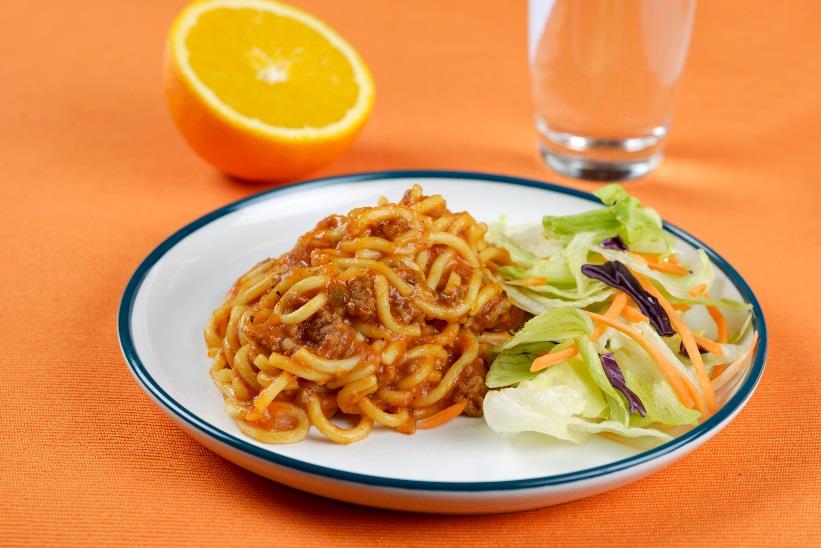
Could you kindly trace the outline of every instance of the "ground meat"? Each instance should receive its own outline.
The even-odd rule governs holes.
[[[413,270],[403,263],[400,263],[392,265],[392,269],[397,273],[400,278],[410,285],[413,286],[420,282],[419,278],[420,274],[417,270]]]
[[[459,286],[454,286],[448,289],[438,292],[438,299],[440,304],[448,307],[452,307],[462,303],[464,300],[465,295],[467,291],[467,287],[463,285]]]
[[[299,336],[303,343],[310,345],[319,355],[332,359],[338,359],[351,356],[355,350],[357,332],[338,315],[326,309],[322,309],[311,318],[299,325]]]
[[[377,378],[380,386],[384,386],[391,385],[395,381],[397,377],[398,371],[396,364],[381,364],[378,371],[376,373]]]
[[[315,249],[332,247],[337,244],[328,236],[328,231],[337,230],[341,226],[347,222],[347,218],[339,215],[332,215],[325,218],[319,222],[314,230],[300,237],[293,249],[282,256],[279,261],[284,270],[289,272],[296,268],[303,268],[312,265],[311,258],[312,253]]]
[[[479,358],[465,368],[460,377],[456,383],[452,396],[454,402],[466,401],[466,406],[463,413],[468,416],[477,417],[482,416],[482,403],[487,390],[485,383],[485,378],[487,370],[483,359]]]
[[[412,298],[408,297],[403,297],[392,285],[389,290],[391,310],[392,315],[401,323],[406,324],[417,323],[424,320],[424,313],[419,309],[415,305]]]
[[[373,286],[370,277],[366,276],[360,276],[350,280],[346,283],[347,297],[346,295],[345,310],[349,316],[365,320],[370,320],[375,316],[376,310],[375,298]]]
[[[290,251],[282,256],[279,260],[279,262],[283,270],[290,272],[297,268],[303,268],[309,266],[311,263],[311,254],[312,248],[308,245],[299,245],[303,242],[298,242],[298,244]]]
[[[486,303],[481,309],[475,317],[471,318],[470,327],[475,331],[480,332],[485,330],[496,331],[512,331],[517,329],[524,323],[524,314],[522,310],[512,305],[504,293],[501,293]]]
[[[283,352],[283,341],[290,336],[289,327],[282,324],[278,321],[269,318],[265,321],[247,322],[244,327],[243,334],[268,353],[273,352]]]
[[[383,238],[392,241],[397,236],[409,230],[409,226],[405,220],[401,218],[394,218],[378,223],[373,229],[372,235],[374,236]]]
[[[464,260],[459,257],[455,257],[451,262],[451,267],[447,268],[443,274],[440,282],[442,290],[438,292],[438,297],[440,304],[450,307],[460,304],[464,299],[469,281],[474,270]],[[450,289],[446,290],[448,278],[454,273],[460,277],[461,285],[451,287]]]

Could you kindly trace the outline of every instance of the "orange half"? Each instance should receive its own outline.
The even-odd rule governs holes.
[[[165,88],[171,113],[181,133],[199,155],[222,171],[243,178],[255,180],[286,180],[301,176],[330,162],[348,147],[369,116],[373,105],[374,89],[370,72],[356,51],[325,23],[302,11],[286,5],[266,0],[200,0],[189,5],[177,16],[169,33],[166,51]]]

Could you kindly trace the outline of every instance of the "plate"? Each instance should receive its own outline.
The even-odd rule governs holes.
[[[344,213],[354,207],[375,204],[381,195],[397,201],[408,186],[419,182],[427,193],[442,193],[453,211],[468,210],[479,220],[492,222],[505,212],[520,223],[538,222],[543,215],[577,213],[601,206],[591,194],[542,182],[482,173],[423,171],[364,173],[325,179],[269,190],[214,211],[179,230],[156,248],[137,269],[126,288],[119,311],[118,328],[122,352],[137,382],[161,409],[195,439],[219,455],[262,476],[304,491],[354,503],[400,510],[442,513],[487,513],[515,511],[560,503],[612,489],[636,480],[674,462],[707,441],[729,423],[750,398],[763,372],[767,343],[766,328],[760,306],[746,282],[723,258],[683,230],[667,225],[682,252],[703,247],[717,268],[717,293],[751,303],[760,343],[747,371],[730,392],[721,395],[724,403],[713,417],[664,445],[643,452],[598,436],[580,446],[530,433],[505,438],[492,432],[481,419],[461,417],[444,426],[409,436],[378,427],[366,440],[347,446],[334,445],[313,431],[305,441],[291,445],[265,445],[243,435],[223,410],[222,397],[208,376],[209,362],[201,333],[212,310],[221,304],[225,292],[252,264],[290,249],[299,235],[330,213]]]

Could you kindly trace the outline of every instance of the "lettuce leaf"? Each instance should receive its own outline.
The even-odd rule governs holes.
[[[568,386],[581,395],[585,403],[584,407],[579,412],[579,416],[587,418],[600,418],[607,408],[606,402],[589,373],[587,365],[581,357],[579,356],[547,369],[537,375],[527,386],[534,389],[544,389],[557,386]]]
[[[699,413],[682,405],[665,379],[639,345],[617,332],[608,332],[604,343],[593,343],[586,334],[577,337],[574,342],[581,350],[578,356],[543,371],[513,387],[488,392],[484,401],[484,416],[490,428],[497,432],[509,434],[526,431],[533,431],[576,443],[583,442],[591,434],[608,432],[627,438],[644,438],[646,444],[654,445],[673,438],[658,426],[670,427],[697,424]],[[639,413],[629,414],[624,396],[611,385],[603,369],[596,344],[609,344],[619,364],[627,385],[643,402],[646,414],[643,418]],[[647,330],[654,332],[650,326],[646,325]]]
[[[643,259],[628,252],[601,248],[597,250],[609,261],[619,261],[631,269],[659,283],[666,293],[679,299],[691,298],[690,291],[698,285],[705,284],[710,287],[714,281],[715,275],[712,264],[704,251],[700,249],[696,251],[696,261],[685,265],[691,272],[684,276],[669,274],[651,269]]]
[[[576,308],[586,308],[591,305],[605,301],[615,293],[613,289],[603,286],[600,290],[578,298],[550,298],[537,288],[530,287],[526,288],[508,284],[503,282],[503,286],[508,296],[515,305],[522,309],[535,315],[541,314],[555,308],[565,307]]]
[[[734,336],[730,337],[730,341],[734,344],[738,344],[745,339],[748,333],[752,331],[752,313],[749,313],[746,317],[742,325]]]
[[[651,438],[650,443],[646,444],[648,448],[661,443],[672,440],[672,436],[661,430],[653,428],[646,428],[630,426],[625,426],[620,423],[613,421],[605,421],[597,422],[577,420],[571,424],[571,428],[578,432],[583,432],[589,434],[596,434],[604,432],[615,434],[622,437],[629,438]]]
[[[589,376],[586,365],[576,358],[550,368],[541,373],[534,379],[520,383],[517,387],[493,391],[486,395],[483,408],[485,419],[490,428],[496,432],[510,434],[527,431],[539,432],[559,439],[577,443],[583,442],[593,433],[608,432],[629,438],[647,438],[656,443],[671,440],[670,435],[658,429],[629,426],[620,422],[604,419],[607,413],[608,406],[594,382]]]
[[[717,308],[732,311],[742,311],[751,310],[751,305],[740,301],[728,298],[693,297],[689,296],[685,297],[678,297],[670,295],[666,295],[672,304],[679,304],[713,306]]]
[[[511,340],[498,347],[498,354],[525,344],[540,343],[548,341],[556,344],[585,335],[590,335],[593,330],[593,323],[589,316],[573,308],[556,308],[532,318],[517,332]]]
[[[489,355],[496,355],[486,377],[486,385],[491,388],[507,386],[533,378],[537,373],[530,373],[530,366],[535,358],[551,350],[557,345],[591,333],[593,329],[592,322],[588,316],[573,308],[556,308],[531,319],[506,343],[490,350]]]
[[[596,341],[590,340],[594,325],[584,310],[602,311],[615,292],[600,276],[587,277],[582,271],[582,265],[601,266],[602,260],[623,262],[632,272],[649,278],[672,304],[712,305],[729,311],[728,317],[736,325],[744,318],[735,312],[750,310],[747,304],[725,298],[693,297],[690,291],[703,284],[721,294],[720,280],[715,286],[716,271],[704,251],[682,251],[680,258],[689,272],[682,276],[653,270],[638,253],[669,255],[673,250],[673,237],[665,232],[658,214],[632,197],[619,185],[609,185],[595,192],[605,207],[577,215],[544,217],[542,226],[508,232],[503,221],[492,226],[485,239],[509,252],[513,263],[499,268],[500,282],[513,303],[534,315],[511,340],[490,350],[492,361],[485,383],[491,388],[484,400],[485,420],[494,431],[510,434],[529,430],[578,444],[592,434],[607,432],[632,440],[631,445],[649,446],[672,439],[670,433],[698,423],[700,413],[681,404],[667,380],[643,347],[617,330],[608,327]],[[698,389],[698,383],[689,357],[680,355],[678,334],[663,337],[645,320],[630,324]],[[535,374],[529,370],[534,359],[543,354],[572,345],[579,347],[578,355]],[[685,318],[694,330],[711,333],[716,326],[702,306],[687,311]],[[744,352],[741,344],[724,344],[722,357],[705,352],[702,357],[707,368],[733,360]],[[734,325],[731,342],[736,343],[751,328],[750,315],[740,330]],[[602,354],[612,354],[620,373],[613,383],[614,374],[601,359]],[[628,397],[642,403],[644,415],[628,401]]]
[[[671,349],[663,338],[659,336],[655,330],[646,322],[630,324],[636,330],[663,355],[667,358],[670,363],[696,386],[698,386],[698,381],[693,370],[683,362],[684,358],[675,351]]]
[[[661,219],[655,210],[642,206],[637,198],[630,196],[619,184],[610,184],[593,192],[607,207],[575,215],[544,217],[542,223],[546,236],[563,240],[583,232],[595,233],[598,241],[617,236],[633,251],[667,254],[672,250],[673,240],[663,229]]]
[[[517,387],[488,392],[483,403],[484,417],[489,427],[497,433],[512,434],[527,431],[539,432],[560,439],[581,444],[586,438],[583,433],[571,428],[569,423],[584,420],[579,417],[587,403],[582,395],[570,386],[562,385],[540,388],[531,387],[526,380]]]
[[[586,366],[588,374],[603,395],[608,406],[608,412],[605,418],[627,427],[629,421],[629,415],[625,399],[622,394],[615,389],[610,382],[607,377],[602,366],[598,353],[594,345],[587,336],[583,338],[577,339],[576,343],[579,349],[580,355]]]
[[[644,417],[634,414],[630,416],[630,426],[639,427],[656,423],[668,426],[675,426],[696,424],[700,415],[697,411],[684,407],[680,402],[661,372],[640,346],[631,339],[619,333],[613,333],[610,342],[615,357],[624,375],[627,385],[641,400],[645,407],[646,413]]]
[[[509,252],[514,263],[500,268],[506,293],[517,306],[533,314],[540,314],[556,307],[572,307],[583,308],[605,300],[613,294],[613,290],[597,280],[592,280],[581,274],[580,267],[586,263],[590,248],[595,246],[595,234],[584,233],[575,236],[565,245],[553,245],[540,233],[527,230],[508,236],[500,232],[505,226],[497,222],[489,231],[488,240],[495,245],[501,246]],[[544,278],[549,282],[536,286],[517,286],[515,280]]]
[[[541,277],[545,278],[550,282],[544,286],[544,290],[571,299],[582,297],[585,291],[592,285],[591,280],[581,275],[579,268],[586,263],[589,250],[594,246],[595,234],[583,233],[572,237],[565,246],[561,246],[548,256],[539,257],[512,238],[492,231],[489,240],[495,245],[506,248],[516,266],[504,266],[499,270],[507,280]],[[531,245],[538,246],[539,241],[533,241]]]
[[[531,364],[536,357],[548,352],[557,345],[552,342],[538,342],[527,344],[523,344],[518,347],[502,353],[495,358],[486,376],[486,385],[490,388],[496,388],[513,385],[532,378],[539,374],[530,371]]]
[[[518,386],[488,392],[484,402],[484,416],[493,431],[510,434],[523,431],[534,431],[579,444],[591,434],[609,432],[627,438],[646,438],[657,443],[671,439],[670,435],[660,428],[697,424],[699,413],[683,406],[652,360],[639,345],[620,333],[610,330],[596,343],[591,342],[585,321],[587,317],[571,309],[556,309],[530,321],[525,335],[502,346],[488,376],[488,386],[508,386],[518,381]],[[612,386],[603,368],[599,354],[606,347],[613,353],[624,376],[625,384],[644,404],[645,416],[628,412],[628,403],[622,393]],[[535,374],[528,371],[533,358],[555,347],[554,343],[578,345],[579,356]],[[679,361],[648,323],[632,324],[655,344],[664,346],[668,356],[690,375],[689,367]],[[541,346],[534,339],[549,331],[554,340]],[[548,325],[557,319],[562,326],[552,331]],[[511,365],[514,361],[519,369],[517,378]],[[500,384],[493,379],[512,381]]]

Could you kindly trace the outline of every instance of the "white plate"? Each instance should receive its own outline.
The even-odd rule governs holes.
[[[290,249],[297,237],[329,213],[344,213],[356,206],[373,205],[382,194],[395,201],[412,182],[421,183],[426,193],[442,193],[452,210],[467,210],[480,220],[492,222],[505,212],[518,222],[538,222],[543,215],[576,213],[598,207],[595,198],[583,192],[538,182],[488,174],[428,171],[375,173],[338,177],[271,190],[219,209],[186,226],[166,240],[143,261],[128,284],[119,310],[119,333],[122,350],[134,376],[147,394],[189,434],[219,455],[261,475],[302,490],[351,502],[394,509],[446,513],[482,513],[514,511],[568,501],[624,485],[671,463],[708,440],[734,418],[752,394],[763,370],[767,341],[763,316],[751,289],[728,263],[685,232],[668,226],[682,249],[704,247],[717,267],[723,294],[752,303],[760,343],[748,372],[712,418],[670,442],[651,450],[642,452],[597,436],[580,446],[529,433],[507,438],[492,433],[481,419],[460,418],[442,427],[408,436],[378,428],[366,440],[347,446],[334,445],[313,432],[305,441],[291,445],[264,445],[243,435],[223,409],[221,396],[210,380],[202,332],[208,318],[234,280],[256,262]]]

